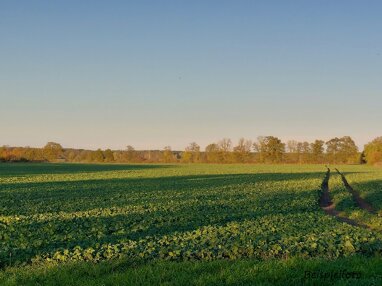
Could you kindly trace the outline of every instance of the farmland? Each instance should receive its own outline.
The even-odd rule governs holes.
[[[87,273],[91,272],[88,267],[99,267],[104,269],[103,275],[110,275],[111,268],[121,263],[138,265],[138,271],[154,273],[160,268],[180,269],[197,272],[201,269],[228,268],[239,276],[247,275],[241,272],[251,266],[280,269],[281,274],[288,267],[295,269],[309,265],[336,269],[336,261],[363,271],[367,283],[380,282],[380,258],[382,246],[382,169],[362,166],[336,166],[362,198],[372,206],[372,212],[360,208],[344,185],[340,176],[332,167],[329,184],[331,198],[339,215],[351,219],[354,224],[344,222],[324,212],[319,204],[326,168],[321,165],[224,165],[190,164],[168,165],[44,164],[0,164],[0,282],[19,285],[21,280],[30,282],[37,277],[69,272],[74,263]],[[42,274],[43,269],[53,268],[52,272]],[[361,266],[369,263],[368,267],[363,270]],[[125,266],[125,273],[132,270]],[[280,279],[289,276],[284,273]]]

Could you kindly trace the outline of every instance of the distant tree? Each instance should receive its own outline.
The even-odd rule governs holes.
[[[287,151],[290,153],[297,153],[297,148],[298,142],[294,140],[289,140],[286,145]]]
[[[111,149],[106,149],[103,153],[104,161],[107,162],[112,162],[114,161],[114,157],[113,153]]]
[[[365,145],[364,149],[364,153],[365,157],[367,163],[373,165],[371,164],[381,163],[382,161],[382,136],[376,138],[372,141]]]
[[[25,147],[22,151],[22,158],[23,158],[28,161],[42,161],[44,160],[44,156],[43,151],[41,148],[35,148]]]
[[[302,142],[300,146],[301,150],[300,159],[300,163],[309,163],[311,160],[311,146],[308,142],[304,141],[306,142]]]
[[[285,144],[281,142],[279,138],[271,136],[267,136],[265,137],[260,137],[258,138],[258,142],[254,144],[254,148],[260,155],[260,160],[261,162],[270,163],[278,163],[282,162],[285,151]]]
[[[133,146],[129,145],[126,146],[126,151],[135,151],[135,148]]]
[[[206,159],[206,161],[210,163],[214,163],[218,162],[219,158],[219,147],[216,143],[212,143],[212,144],[207,145],[205,149]]]
[[[12,153],[12,148],[6,145],[2,147],[2,161],[13,161],[14,159],[14,155]]]
[[[223,162],[227,163],[231,161],[230,154],[232,150],[232,143],[231,139],[227,138],[224,138],[218,142],[219,152],[219,162]]]
[[[196,142],[192,142],[192,144],[191,142],[187,148],[186,148],[187,150],[195,153],[199,153],[200,151],[200,147]]]
[[[218,142],[219,149],[222,151],[227,152],[231,151],[232,147],[232,143],[231,139],[227,138],[224,138]]]
[[[181,159],[183,163],[191,163],[192,161],[192,153],[186,150],[182,153],[182,157]]]
[[[338,159],[338,154],[340,151],[340,139],[336,137],[326,142],[326,150],[328,157],[330,163],[337,163]]]
[[[134,162],[136,159],[137,155],[135,149],[130,145],[129,144],[126,148],[126,160],[129,162]]]
[[[4,146],[0,148],[0,161],[55,161],[59,159],[64,159],[69,162],[144,162],[188,162],[192,163],[203,162],[211,163],[254,162],[277,163],[283,162],[288,163],[362,163],[368,162],[369,164],[382,163],[382,136],[365,145],[365,151],[361,153],[352,138],[348,136],[333,138],[325,143],[321,140],[316,140],[312,143],[291,140],[284,144],[279,138],[271,136],[261,137],[252,145],[256,152],[251,152],[251,141],[241,138],[233,148],[231,139],[225,138],[216,143],[209,144],[205,149],[205,153],[200,151],[200,146],[194,142],[190,143],[183,152],[173,150],[168,146],[162,150],[143,150],[137,151],[130,145],[124,150],[113,151],[109,149],[103,151],[99,149],[94,151],[79,149],[63,149],[60,144],[53,142],[48,142],[43,148],[17,147]]]
[[[67,160],[70,162],[76,162],[77,160],[77,152],[74,150],[70,150],[66,155]]]
[[[355,143],[353,139],[349,136],[346,136],[341,138],[340,152],[341,156],[341,162],[346,163],[358,163],[359,161],[359,157],[358,148]]]
[[[164,146],[163,155],[162,153],[163,158],[163,162],[168,163],[170,163],[174,161],[174,156],[170,146],[166,146],[165,148]]]
[[[365,164],[367,163],[365,155],[365,152],[364,151],[359,154],[359,158],[358,163],[361,164]]]
[[[58,143],[52,142],[48,142],[43,149],[43,155],[46,160],[50,161],[54,161],[60,158],[63,154],[63,150],[62,146]]]
[[[350,136],[345,136],[341,138],[336,137],[326,142],[327,149],[327,153],[330,163],[356,163],[358,160],[358,148]]]
[[[321,140],[315,140],[311,145],[312,155],[312,159],[313,163],[323,163],[324,157],[325,148],[324,147],[325,142]]]
[[[81,150],[79,157],[80,162],[92,162],[93,158],[93,155],[94,151],[85,150]]]
[[[182,161],[186,163],[193,163],[200,162],[201,157],[200,154],[200,147],[197,143],[193,142],[192,142],[185,148],[185,152],[183,152],[182,157]]]
[[[5,146],[1,146],[3,147],[0,147],[0,161],[5,161],[5,154],[6,150]]]
[[[94,162],[101,163],[99,162],[104,162],[104,160],[105,158],[103,153],[101,149],[98,149],[98,150],[91,152],[91,161]]]
[[[235,159],[236,162],[245,163],[250,161],[251,159],[251,154],[252,142],[251,140],[247,140],[243,138],[240,138],[238,144],[238,145],[233,148]]]

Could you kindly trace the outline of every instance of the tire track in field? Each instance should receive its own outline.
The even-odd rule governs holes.
[[[357,205],[360,208],[367,211],[372,214],[376,214],[376,212],[374,208],[367,202],[362,198],[360,197],[360,193],[356,190],[353,189],[348,182],[345,176],[337,169],[335,169],[337,172],[341,177],[344,185],[347,190],[351,193],[353,200]]]
[[[340,215],[340,212],[335,209],[335,205],[332,201],[330,196],[329,183],[331,172],[332,171],[328,168],[327,172],[321,186],[321,195],[319,200],[319,204],[320,206],[326,214],[334,217],[338,220],[353,226],[359,227],[371,230],[372,229],[368,226],[363,224],[361,224],[347,217]]]

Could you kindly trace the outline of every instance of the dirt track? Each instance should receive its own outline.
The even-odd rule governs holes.
[[[354,201],[357,205],[358,207],[367,211],[372,214],[375,214],[376,212],[371,205],[362,198],[360,196],[359,192],[353,189],[348,182],[345,176],[337,169],[335,169],[340,176],[341,176],[343,183],[345,187],[352,195]]]
[[[330,175],[330,169],[328,168],[326,175],[322,183],[321,190],[321,195],[319,200],[319,204],[326,214],[333,216],[338,220],[346,223],[353,226],[361,227],[366,229],[370,229],[371,228],[366,225],[357,223],[357,222],[349,218],[340,215],[340,213],[335,209],[335,205],[332,201],[330,197],[329,185]]]

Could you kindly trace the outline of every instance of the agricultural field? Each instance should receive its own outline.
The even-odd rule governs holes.
[[[382,281],[382,168],[359,166],[329,166],[331,171],[327,183],[334,212],[327,211],[320,205],[326,173],[325,165],[213,165],[203,164],[149,165],[63,164],[5,163],[0,165],[0,285],[49,285],[127,285],[160,283],[180,286],[186,282],[194,285],[215,284],[241,284],[286,285],[291,284],[322,285],[328,278],[306,277],[309,272],[358,271],[359,277],[332,280],[340,285],[380,285]],[[365,204],[359,204],[344,183],[340,172]]]
[[[342,166],[342,173],[334,172],[331,181],[330,188],[333,194],[333,200],[336,205],[336,209],[341,212],[342,215],[351,219],[367,228],[380,232],[382,232],[382,178],[381,169],[362,166]],[[348,185],[346,188],[346,181]]]

